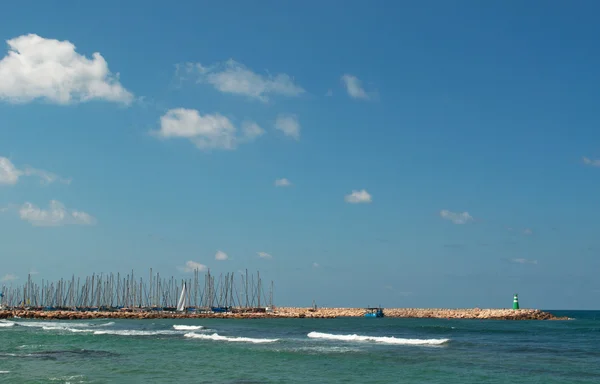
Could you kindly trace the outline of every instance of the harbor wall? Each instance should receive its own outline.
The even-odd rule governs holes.
[[[215,313],[202,313],[155,311],[133,310],[105,311],[74,311],[64,310],[50,311],[14,308],[10,309],[0,310],[0,318],[5,319],[17,317],[23,318],[73,320],[84,319],[101,319],[105,318],[118,319],[147,319],[170,318],[327,318],[350,317],[363,317],[366,311],[361,308],[321,308],[317,309],[296,307],[279,307],[269,312]],[[535,309],[461,309],[388,308],[383,310],[387,318],[422,318],[500,320],[566,320],[566,318],[557,317],[550,313]]]

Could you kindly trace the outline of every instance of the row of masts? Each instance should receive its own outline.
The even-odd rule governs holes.
[[[142,277],[137,277],[132,269],[131,274],[110,273],[93,274],[84,278],[61,279],[57,281],[46,281],[42,279],[40,284],[35,283],[29,273],[26,284],[20,285],[3,285],[0,295],[0,305],[4,307],[39,307],[47,309],[91,309],[95,308],[112,309],[135,308],[158,310],[169,310],[176,307],[184,284],[186,307],[195,309],[228,308],[247,309],[273,307],[273,281],[266,296],[264,290],[260,273],[248,275],[248,270],[238,273],[228,273],[215,276],[208,270],[202,277],[199,270],[193,270],[193,277],[185,279],[177,279],[173,277],[164,278],[150,269],[149,279],[145,281]]]

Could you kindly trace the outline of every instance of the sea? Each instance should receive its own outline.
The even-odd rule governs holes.
[[[57,321],[10,319],[0,321],[0,382],[5,383],[346,383],[578,383],[600,383],[600,311],[549,311],[557,315],[571,318],[564,321],[518,321],[374,318],[300,319],[196,319]]]

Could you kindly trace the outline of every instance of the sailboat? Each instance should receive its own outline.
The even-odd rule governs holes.
[[[186,287],[186,283],[184,281],[182,288],[182,289],[177,306],[176,310],[179,312],[184,311],[186,308],[187,291]]]

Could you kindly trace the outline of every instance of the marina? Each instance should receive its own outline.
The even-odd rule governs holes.
[[[272,280],[265,291],[260,272],[249,274],[247,269],[242,273],[228,273],[215,276],[208,270],[202,276],[199,270],[194,270],[192,278],[178,279],[173,276],[166,278],[150,270],[147,280],[133,272],[123,275],[118,273],[96,274],[82,278],[61,279],[56,281],[41,280],[38,285],[29,274],[25,285],[2,285],[0,293],[0,309],[28,309],[42,311],[111,312],[118,311],[172,312],[222,313],[229,312],[264,312],[273,307],[273,292],[274,284]]]

